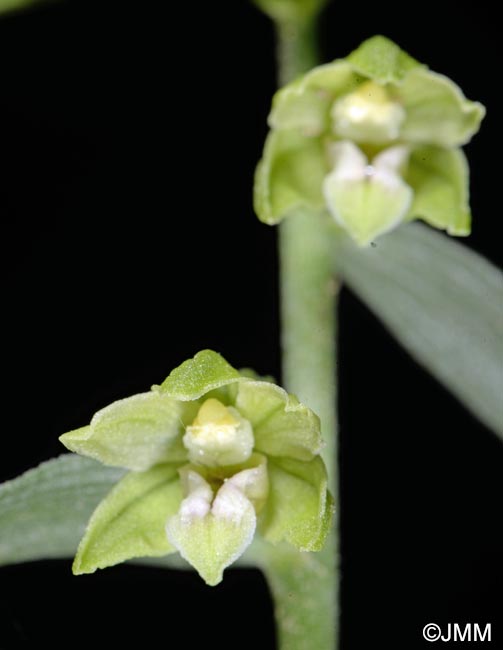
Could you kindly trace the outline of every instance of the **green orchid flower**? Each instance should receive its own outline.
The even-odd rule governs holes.
[[[239,372],[213,351],[205,350],[175,369],[160,386],[154,386],[151,391],[115,402],[95,414],[89,426],[65,434],[59,439],[71,451],[96,459],[107,465],[124,467],[130,470],[98,506],[92,516],[77,552],[73,567],[74,574],[90,573],[135,557],[160,556],[178,551],[198,572],[208,585],[219,584],[225,569],[244,553],[257,532],[274,544],[284,541],[303,551],[321,550],[329,528],[334,502],[327,489],[326,469],[319,455],[323,445],[318,417],[294,397],[269,381],[260,380],[247,371]]]
[[[315,68],[279,91],[274,98],[269,120],[271,129],[256,173],[255,188],[255,208],[260,220],[273,225],[300,209],[327,212],[360,245],[365,245],[403,221],[418,218],[453,235],[462,236],[470,233],[469,185],[468,166],[461,148],[478,130],[486,109],[479,103],[469,101],[452,81],[420,64],[385,37],[377,36],[366,41],[346,58]]]

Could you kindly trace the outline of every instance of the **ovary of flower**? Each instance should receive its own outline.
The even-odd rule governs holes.
[[[237,410],[232,407],[227,407],[215,398],[209,398],[203,403],[191,425],[187,426],[183,441],[189,453],[189,458],[192,462],[211,467],[230,465],[241,463],[249,459],[253,450],[254,440],[251,424],[239,414]]]
[[[405,111],[398,102],[391,100],[386,89],[372,81],[368,81],[360,86],[356,91],[345,96],[334,103],[331,113],[333,124],[333,133],[342,138],[358,142],[375,143],[383,143],[392,141],[398,138],[401,126],[406,116]]]

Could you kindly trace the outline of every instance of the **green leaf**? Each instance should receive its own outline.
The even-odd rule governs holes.
[[[421,64],[410,56],[391,40],[381,35],[377,35],[365,41],[346,58],[357,72],[380,83],[400,82],[412,69],[421,67]]]
[[[203,350],[196,354],[195,357],[184,362],[178,367],[173,370],[160,387],[161,392],[174,399],[185,401],[195,400],[209,392],[240,380],[240,374],[219,354],[211,350]]]
[[[303,551],[316,551],[321,549],[329,529],[332,510],[332,502],[328,496],[326,468],[319,456],[308,462],[304,462],[288,458],[269,459],[268,466],[270,485],[269,497],[260,519],[260,531],[267,540],[275,544],[283,540]]]
[[[321,190],[323,179],[327,171],[322,142],[316,138],[307,138],[294,131],[271,131],[266,140],[263,157],[256,169],[254,189],[254,205],[256,213],[260,220],[270,225],[278,223],[285,217],[301,207],[317,210],[324,209],[324,200]]]
[[[74,555],[88,520],[96,506],[124,474],[124,470],[106,467],[95,461],[71,454],[65,454],[56,459],[50,460],[14,479],[0,485],[0,565],[38,559],[70,557]]]
[[[411,156],[405,180],[414,189],[414,197],[410,213],[410,217],[420,217],[434,227],[446,230],[450,235],[463,236],[470,234],[471,217],[469,203],[469,168],[463,152],[459,149],[443,149],[435,147],[421,147],[414,150]]]
[[[445,76],[423,68],[411,70],[395,91],[403,103],[406,115],[401,132],[402,139],[406,141],[449,147],[457,146],[467,143],[478,130],[486,111],[482,104],[467,100],[458,86]]]
[[[198,572],[208,585],[214,586],[222,580],[224,569],[235,561],[251,543],[255,531],[256,521],[255,511],[251,502],[244,494],[240,485],[235,484],[238,475],[227,480],[220,488],[212,504],[213,492],[208,482],[197,472],[189,470],[185,476],[186,483],[189,487],[189,493],[182,503],[179,513],[169,519],[166,529],[170,541],[179,550],[181,554]],[[255,470],[245,470],[248,474]]]
[[[175,551],[167,539],[165,528],[168,518],[178,511],[182,498],[182,494],[177,466],[168,464],[157,466],[145,472],[130,472],[116,485],[95,510],[88,524],[85,535],[79,545],[73,566],[73,574],[93,573],[96,569],[111,566],[135,557],[161,556]]]
[[[181,437],[186,406],[164,395],[153,391],[117,401],[97,412],[93,417],[89,426],[65,434],[60,437],[61,442],[72,451],[98,460],[108,465],[123,467],[139,471],[145,470],[157,463],[183,461],[187,456]]]
[[[240,384],[235,406],[245,418],[251,422],[255,439],[255,449],[269,455],[290,457],[305,461],[310,460],[319,453],[323,445],[320,429],[320,422],[318,417],[307,407],[299,403],[297,399],[276,385],[267,382],[255,381],[250,381]]]
[[[377,247],[363,250],[357,248],[346,238],[335,253],[340,272],[348,285],[380,318],[408,351],[488,426],[492,428],[503,438],[503,401],[500,396],[503,383],[503,348],[501,337],[503,318],[503,274],[483,258],[467,248],[420,224],[406,224],[378,242]]]

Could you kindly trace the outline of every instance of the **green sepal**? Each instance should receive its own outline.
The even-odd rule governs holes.
[[[478,102],[467,100],[459,87],[447,77],[424,68],[419,68],[411,71],[396,88],[396,93],[403,105],[406,117],[401,130],[401,138],[405,141],[449,147],[465,145],[478,130],[485,113],[485,107]]]
[[[211,391],[215,390],[240,380],[240,373],[235,369],[219,354],[211,350],[203,350],[196,354],[193,358],[186,361],[172,371],[159,388],[160,392],[174,399],[184,401],[195,400]]]
[[[412,69],[421,67],[420,63],[409,55],[387,37],[381,35],[377,35],[364,41],[357,49],[350,53],[346,59],[352,66],[355,71],[364,76],[382,84],[400,82]]]
[[[271,131],[267,137],[262,158],[256,170],[254,186],[254,208],[260,220],[270,225],[276,224],[299,208],[318,210],[323,209],[324,201],[320,186],[327,171],[321,139],[304,137],[295,131],[288,131]]]
[[[411,218],[419,217],[436,228],[447,230],[450,235],[463,236],[470,234],[471,215],[469,205],[469,168],[464,154],[461,149],[445,149],[434,147],[421,147],[414,150],[410,159],[406,176],[406,182],[414,189],[414,198],[409,214]]]
[[[153,391],[132,396],[115,402],[97,412],[92,419],[90,425],[64,434],[58,439],[71,451],[96,459],[107,465],[123,467],[137,471],[145,470],[158,463],[183,461],[187,455],[182,443],[182,423],[190,416],[185,405],[157,392]]]
[[[270,542],[277,543],[283,540],[302,551],[316,551],[322,548],[329,530],[333,507],[327,488],[327,475],[325,465],[320,457],[315,457],[312,461],[306,462],[288,458],[270,458],[268,463],[269,485],[269,498],[259,520],[260,533]]]
[[[156,557],[177,551],[166,538],[165,527],[168,518],[177,512],[182,499],[182,494],[177,465],[168,464],[157,466],[145,472],[130,472],[119,482],[98,506],[91,517],[84,536],[79,545],[73,565],[73,574],[93,573],[97,569],[105,568],[135,557]]]
[[[272,456],[281,456],[295,458],[299,460],[310,460],[319,453],[323,446],[323,441],[321,435],[319,418],[307,407],[300,403],[295,396],[289,394],[281,388],[268,382],[258,381],[248,381],[240,384],[236,400],[236,407],[242,415],[252,424],[255,440],[255,448],[259,451]]]

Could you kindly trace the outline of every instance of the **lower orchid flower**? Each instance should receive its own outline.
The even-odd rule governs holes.
[[[204,350],[175,369],[160,386],[154,386],[151,391],[115,402],[95,414],[89,426],[64,434],[60,439],[68,449],[110,465],[130,470],[97,507],[90,520],[77,552],[73,567],[74,574],[90,573],[135,557],[160,556],[178,551],[198,572],[209,586],[221,582],[224,569],[242,555],[257,533],[273,544],[284,541],[303,551],[316,551],[322,548],[330,526],[333,500],[327,488],[326,468],[319,454],[323,445],[318,417],[293,396],[271,382],[250,377],[250,372],[240,373],[215,352]]]

